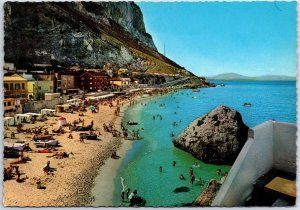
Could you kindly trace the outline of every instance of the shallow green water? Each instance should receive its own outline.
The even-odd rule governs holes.
[[[182,116],[178,113],[171,112],[167,107],[173,106],[172,103],[166,102],[164,96],[142,102],[147,104],[145,110],[145,105],[138,104],[128,109],[124,119],[125,123],[128,119],[140,122],[139,126],[130,126],[129,129],[138,129],[142,137],[143,135],[143,140],[136,142],[128,153],[120,169],[115,181],[116,187],[114,197],[114,206],[124,205],[120,200],[121,187],[120,182],[120,177],[124,177],[126,185],[132,189],[137,189],[139,195],[147,200],[147,206],[173,206],[182,205],[193,201],[205,187],[208,181],[213,178],[218,179],[222,178],[215,173],[216,169],[220,169],[224,172],[229,170],[230,166],[218,166],[204,163],[194,158],[189,154],[174,147],[171,141],[172,139],[169,134],[173,132],[177,135],[190,123],[191,118],[187,116]],[[192,167],[196,178],[204,179],[204,183],[200,184],[199,183],[189,184],[189,172]],[[191,188],[189,192],[176,193],[172,192],[175,188],[184,186]],[[179,180],[180,173],[186,177],[186,180]],[[167,105],[162,109],[159,105],[162,101]],[[177,120],[178,126],[174,127],[172,123]],[[161,174],[158,167],[163,166],[163,171]],[[161,121],[157,114],[161,114],[163,118]],[[173,161],[176,161],[176,166],[173,168]],[[196,161],[199,167],[193,167]],[[156,115],[156,119],[153,121],[153,115]],[[178,109],[174,106],[170,110]]]
[[[215,173],[218,168],[224,172],[230,170],[230,166],[222,166],[207,164],[195,159],[189,154],[174,147],[171,141],[170,133],[174,131],[175,137],[181,133],[193,120],[207,113],[219,105],[224,104],[239,111],[242,115],[244,121],[249,127],[253,127],[267,120],[273,119],[286,122],[296,122],[296,89],[295,82],[223,82],[227,86],[212,88],[202,88],[200,92],[193,92],[190,90],[181,90],[175,93],[149,99],[142,103],[137,104],[131,107],[126,111],[124,121],[131,120],[140,122],[139,126],[130,126],[129,129],[139,130],[143,140],[135,142],[125,158],[115,180],[114,206],[127,205],[121,202],[121,186],[120,177],[125,177],[125,184],[133,190],[137,189],[139,195],[143,197],[147,200],[147,206],[179,206],[193,201],[198,197],[205,187],[210,179],[218,179],[222,178]],[[193,168],[196,178],[201,178],[206,182],[203,185],[197,184],[192,185],[188,183],[190,167],[194,164],[196,160],[201,167]],[[174,193],[173,191],[176,187],[190,187],[190,192]],[[251,102],[253,107],[243,107],[244,102]],[[183,181],[178,178],[182,173],[187,179]],[[163,166],[163,173],[159,172],[159,166]],[[174,159],[177,163],[175,167],[171,166]],[[162,115],[163,119],[161,121],[156,114]],[[173,127],[173,122],[177,122],[178,126]],[[160,104],[166,104],[162,108]],[[157,117],[153,121],[153,116]]]

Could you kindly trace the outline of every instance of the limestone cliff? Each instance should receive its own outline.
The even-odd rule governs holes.
[[[248,127],[243,122],[241,114],[235,110],[229,108],[225,106],[219,106],[208,114],[193,121],[185,131],[176,138],[173,142],[175,146],[191,153],[195,157],[205,162],[221,164],[233,164],[233,163],[244,145],[248,137]]]
[[[51,60],[55,60],[67,66],[74,65],[80,65],[86,67],[91,67],[102,66],[109,63],[116,69],[122,67],[126,67],[131,70],[146,72],[146,71],[155,72],[162,69],[170,70],[170,73],[179,73],[189,75],[189,72],[169,59],[158,53],[152,39],[151,35],[146,32],[142,13],[139,7],[133,2],[6,2],[4,5],[4,25],[5,39],[4,41],[5,61],[19,64],[25,61],[33,63],[50,63]]]

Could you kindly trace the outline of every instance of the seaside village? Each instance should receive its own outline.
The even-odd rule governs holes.
[[[134,125],[138,123],[133,121],[121,122],[124,111],[127,107],[137,103],[139,98],[155,95],[161,95],[174,90],[174,86],[163,88],[126,77],[127,68],[114,69],[108,64],[104,65],[102,69],[82,69],[78,67],[59,68],[44,64],[34,64],[30,69],[16,69],[13,64],[6,63],[4,69],[4,168],[3,201],[5,206],[84,206],[92,202],[91,189],[93,185],[93,178],[97,175],[97,171],[107,158],[116,159],[120,157],[117,153],[124,139],[133,140],[140,140],[138,130],[128,130],[128,125]],[[254,206],[259,204],[269,206],[285,206],[294,205],[296,196],[295,176],[296,172],[296,125],[288,123],[283,123],[270,120],[249,130],[248,139],[239,155],[228,173],[220,183],[209,182],[206,189],[195,202],[195,206]],[[123,200],[125,196],[124,190],[121,195]]]
[[[93,153],[101,154],[96,161],[102,162],[109,157],[117,158],[116,150],[120,143],[120,136],[133,140],[138,139],[138,133],[134,131],[129,131],[122,125],[120,115],[124,107],[135,103],[136,98],[157,94],[163,94],[167,89],[160,89],[153,87],[148,87],[148,84],[142,84],[137,80],[132,81],[129,77],[120,76],[126,75],[127,69],[121,68],[113,71],[108,63],[101,69],[81,69],[77,66],[66,69],[53,67],[49,64],[35,64],[29,69],[16,69],[13,63],[6,63],[4,67],[4,194],[4,205],[30,205],[34,206],[43,205],[51,205],[49,196],[51,192],[55,195],[58,186],[66,186],[65,196],[72,192],[72,184],[66,183],[64,176],[71,173],[73,177],[79,177],[86,174],[83,170],[82,163],[89,167],[90,161],[95,161]],[[27,198],[33,189],[47,189],[48,193],[41,191],[34,191],[40,199],[29,202]],[[88,187],[82,185],[82,189]],[[21,195],[14,192],[22,192]],[[53,199],[60,199],[53,196]]]

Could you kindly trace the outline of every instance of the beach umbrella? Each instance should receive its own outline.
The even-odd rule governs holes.
[[[89,109],[92,111],[96,110],[95,109],[95,106],[94,105],[90,105]]]

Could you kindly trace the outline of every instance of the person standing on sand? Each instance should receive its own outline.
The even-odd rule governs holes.
[[[46,165],[43,167],[43,170],[47,175],[50,170],[50,161],[48,161]]]
[[[84,143],[84,139],[83,136],[80,136],[80,142],[83,143]]]

